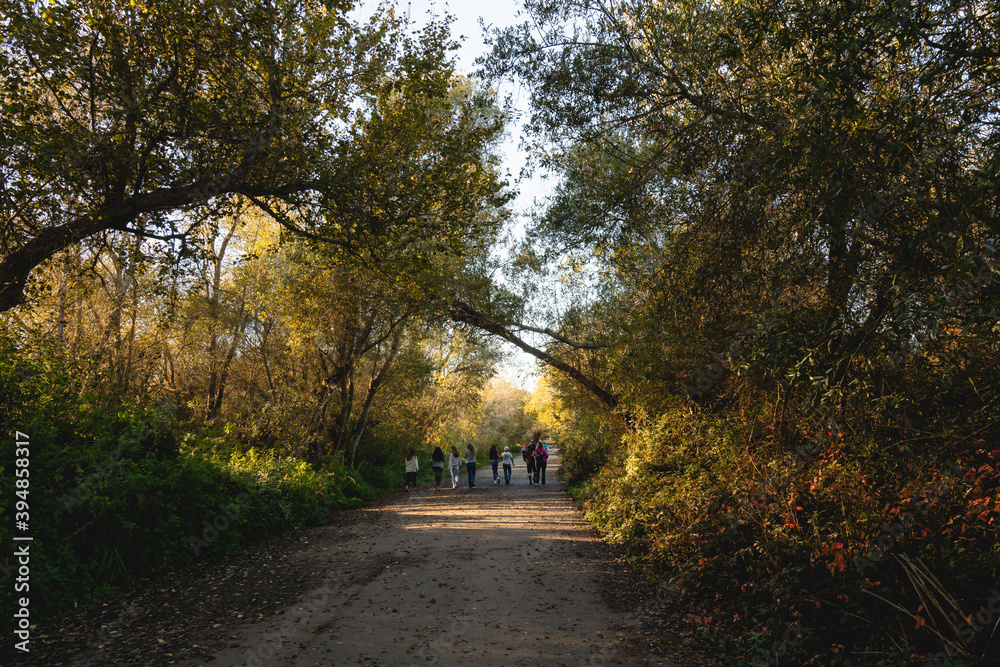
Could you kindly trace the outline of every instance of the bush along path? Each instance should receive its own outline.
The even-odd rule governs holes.
[[[416,492],[390,494],[370,508],[344,511],[331,525],[288,534],[266,541],[252,555],[163,577],[116,601],[79,610],[40,630],[33,654],[18,664],[61,665],[425,665],[714,665],[695,645],[688,625],[604,548],[558,481],[559,456],[553,451],[546,486],[528,486],[523,465],[516,467],[511,486],[493,486],[490,468],[480,468],[475,489],[468,489],[464,475],[457,490],[445,479],[440,489],[425,483]]]

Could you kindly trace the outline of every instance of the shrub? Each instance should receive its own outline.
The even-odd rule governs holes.
[[[31,586],[33,618],[44,619],[76,603],[105,598],[130,585],[134,580],[190,565],[194,562],[242,552],[252,542],[284,531],[323,524],[336,509],[356,506],[375,497],[375,490],[362,476],[331,459],[318,471],[298,459],[244,447],[238,442],[191,433],[179,435],[172,407],[165,403],[141,405],[92,394],[77,395],[71,390],[67,368],[54,363],[46,368],[12,357],[0,361],[0,412],[16,429],[30,435],[30,533],[33,537]],[[0,442],[0,487],[4,511],[13,497],[14,471],[4,464],[13,459],[13,439]],[[3,585],[0,600],[3,609],[13,609],[13,586]],[[0,525],[0,540],[10,543],[12,526],[7,521]]]

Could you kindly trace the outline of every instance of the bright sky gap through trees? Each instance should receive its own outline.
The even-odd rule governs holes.
[[[507,27],[522,19],[518,15],[522,5],[516,0],[498,0],[487,2],[472,0],[456,0],[437,2],[430,0],[399,1],[395,5],[397,14],[407,16],[415,26],[422,26],[429,17],[441,15],[446,12],[454,17],[452,32],[455,36],[465,36],[456,54],[459,73],[471,75],[479,68],[474,61],[488,53],[480,20],[490,29]],[[553,181],[543,177],[545,170],[536,166],[531,174],[519,179],[522,169],[526,166],[528,157],[520,146],[524,116],[528,111],[528,101],[520,86],[509,80],[500,82],[498,97],[502,103],[509,98],[515,115],[501,148],[504,158],[504,165],[518,189],[518,196],[512,204],[515,214],[510,231],[512,243],[517,243],[524,238],[525,216],[550,193]],[[530,390],[537,380],[537,359],[518,349],[510,349],[508,357],[501,368],[501,374],[512,382]],[[359,2],[353,12],[359,18],[368,18],[379,4],[375,2]],[[558,284],[552,284],[549,294],[559,291]],[[541,343],[541,338],[528,333],[529,338]],[[511,249],[502,247],[497,252],[506,253]]]

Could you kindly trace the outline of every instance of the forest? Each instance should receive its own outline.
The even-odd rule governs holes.
[[[457,74],[448,15],[417,27],[390,3],[360,21],[345,0],[0,1],[0,508],[0,543],[15,544],[15,511],[31,515],[33,613],[42,620],[125,591],[139,579],[252,550],[265,537],[326,523],[334,514],[403,487],[403,454],[414,448],[425,476],[436,445],[517,446],[542,429],[560,443],[563,483],[607,545],[688,617],[720,664],[900,665],[1000,665],[1000,336],[1000,7],[995,0],[932,3],[921,0],[679,0],[526,0],[517,23],[492,28],[475,76]],[[552,187],[515,235],[517,179],[503,170],[501,147],[516,114],[498,90],[513,81],[531,96],[523,142]],[[518,349],[537,358],[539,382],[530,392],[500,377],[502,365]],[[15,610],[14,566],[0,553],[3,609]],[[231,508],[227,530],[202,531],[221,506]]]

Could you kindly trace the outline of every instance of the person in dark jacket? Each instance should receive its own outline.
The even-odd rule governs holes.
[[[536,446],[535,442],[531,441],[528,446],[522,449],[522,457],[526,463],[529,485],[533,485],[534,466],[535,464],[534,453]]]
[[[490,447],[488,455],[490,460],[494,478],[494,484],[498,486],[500,478],[498,469],[500,457],[495,444]]]
[[[439,487],[443,477],[443,470],[445,466],[445,455],[440,447],[436,447],[431,457],[431,463],[435,478],[436,486]]]

